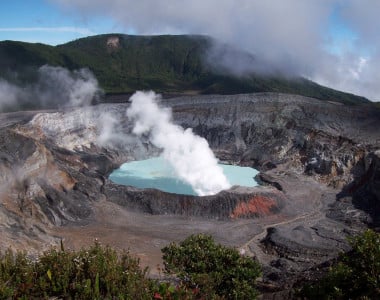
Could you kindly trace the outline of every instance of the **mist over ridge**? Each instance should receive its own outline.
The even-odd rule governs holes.
[[[65,68],[74,74],[78,74],[84,71],[77,71],[85,68],[92,74],[106,94],[116,96],[100,99],[102,101],[120,101],[116,94],[124,93],[131,94],[138,90],[154,90],[162,94],[234,94],[264,92],[276,92],[301,95],[324,100],[328,100],[350,104],[369,103],[367,99],[321,86],[310,80],[281,72],[277,67],[233,46],[217,42],[209,37],[196,35],[133,36],[121,34],[107,34],[84,38],[55,47],[46,45],[6,41],[0,43],[0,77],[13,85],[25,87],[36,81],[39,75],[39,68],[45,65]],[[65,101],[61,98],[53,97],[61,101]],[[60,102],[57,106],[66,106]]]
[[[380,101],[380,68],[380,40],[378,36],[380,1],[372,0],[197,0],[189,1],[167,0],[47,0],[28,3],[30,10],[11,9],[21,4],[12,1],[3,3],[4,19],[26,27],[0,28],[12,34],[20,30],[34,33],[43,31],[58,35],[63,28],[57,23],[69,20],[54,18],[43,9],[49,6],[80,17],[75,25],[83,25],[79,39],[56,45],[0,40],[0,255],[9,249],[20,249],[35,259],[44,249],[61,249],[63,253],[95,243],[131,251],[144,268],[143,272],[161,284],[156,293],[145,298],[168,297],[181,276],[164,272],[161,249],[190,235],[207,234],[222,244],[238,250],[233,256],[246,256],[262,265],[262,273],[258,282],[259,298],[290,299],[297,297],[302,284],[313,284],[339,263],[342,253],[353,254],[348,239],[369,228],[380,231]],[[97,269],[75,287],[87,293],[89,289],[99,290],[107,276],[101,275],[102,263],[100,255]],[[190,193],[134,184],[125,174],[138,181],[139,174],[150,183],[169,178],[168,186],[185,181]],[[230,178],[225,166],[255,170],[240,176],[258,185],[242,184],[237,173]],[[120,33],[94,34],[111,32],[92,27],[91,22],[103,25],[102,21],[117,22]],[[60,279],[47,265],[47,269],[38,271],[49,285]],[[28,290],[36,279],[10,275],[24,290]],[[146,162],[120,175],[124,182],[114,180],[113,175],[125,165]],[[11,291],[7,279],[0,286],[11,296],[23,297],[22,293]],[[151,168],[158,158],[170,174]],[[203,298],[189,281],[189,297]],[[244,288],[252,283],[238,279],[231,283]],[[78,265],[83,269],[94,255],[87,255]],[[12,18],[12,14],[19,11],[24,17]],[[203,273],[200,279],[213,288]],[[31,21],[54,27],[37,27]],[[137,274],[123,272],[129,279]],[[64,298],[55,292],[50,297]],[[240,298],[231,292],[227,297]],[[191,264],[191,254],[185,258]]]
[[[29,82],[14,82],[0,78],[0,112],[9,110],[13,110],[18,108],[23,110],[30,109],[62,108],[88,106],[102,95],[102,91],[99,87],[98,82],[93,73],[88,68],[83,68],[71,71],[65,68],[58,66],[43,65],[36,70],[35,75],[35,79]]]

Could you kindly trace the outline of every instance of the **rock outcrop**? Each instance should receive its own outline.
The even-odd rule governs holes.
[[[176,215],[211,218],[218,220],[240,218],[248,218],[263,217],[273,215],[281,211],[287,201],[286,196],[271,188],[246,188],[236,186],[212,196],[204,196],[200,197],[196,196],[171,194],[152,189],[143,190],[131,187],[122,187],[109,182],[103,187],[103,191],[108,200],[132,210],[151,214]]]
[[[368,223],[373,226],[380,227],[380,151],[378,150],[364,157],[356,167],[355,177],[353,181],[346,185],[343,190],[338,196],[338,201],[343,201],[352,198],[355,207],[366,212],[370,216]]]
[[[230,161],[235,161],[245,165],[250,165],[260,169],[286,162],[292,161],[292,167],[311,175],[328,184],[340,188],[353,180],[352,170],[361,160],[380,147],[380,137],[376,129],[380,119],[380,112],[371,106],[344,106],[340,104],[321,101],[314,99],[291,95],[262,93],[264,94],[238,95],[232,97],[220,96],[200,96],[183,99],[172,99],[164,103],[172,103],[176,121],[186,127],[193,128],[195,132],[207,139],[220,158]]]
[[[258,168],[261,186],[254,188],[233,187],[214,196],[200,197],[171,194],[155,190],[144,190],[114,184],[107,179],[108,175],[123,162],[157,155],[159,151],[144,138],[138,138],[132,134],[132,125],[124,114],[129,104],[105,104],[65,111],[0,114],[0,235],[3,247],[13,246],[24,249],[37,249],[56,242],[61,238],[55,229],[70,226],[97,226],[99,221],[115,218],[99,213],[99,205],[114,205],[120,215],[124,211],[143,216],[175,216],[179,232],[187,232],[180,227],[197,228],[199,220],[207,220],[207,230],[214,232],[224,242],[242,248],[266,266],[264,282],[280,290],[295,277],[335,257],[340,250],[347,250],[346,235],[354,234],[369,225],[378,227],[380,211],[380,137],[378,130],[380,123],[380,111],[369,105],[347,106],[298,96],[277,94],[254,94],[230,96],[197,96],[163,99],[161,104],[172,108],[174,121],[206,138],[220,160]],[[236,225],[241,232],[236,232],[236,240],[228,233],[219,232],[221,224],[230,228]]]

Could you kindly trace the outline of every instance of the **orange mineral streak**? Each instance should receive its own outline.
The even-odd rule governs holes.
[[[270,215],[272,213],[272,209],[276,207],[276,201],[270,198],[263,196],[257,195],[252,198],[246,202],[247,201],[243,201],[238,204],[233,211],[230,216],[232,218],[236,218],[249,216],[253,215],[264,216]]]

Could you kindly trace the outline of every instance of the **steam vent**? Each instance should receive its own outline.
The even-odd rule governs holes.
[[[141,259],[142,265],[151,267],[151,275],[155,275],[155,266],[162,263],[160,249],[191,234],[201,232],[213,235],[217,241],[258,259],[263,266],[265,284],[278,289],[297,280],[298,276],[306,276],[311,268],[322,265],[349,248],[345,236],[358,232],[370,224],[379,225],[379,141],[380,112],[368,106],[349,106],[293,95],[274,93],[244,94],[227,96],[215,95],[172,97],[164,100],[151,93],[140,93],[123,103],[98,105],[58,110],[5,113],[0,114],[0,190],[1,248],[11,247],[36,252],[63,241],[68,248],[79,248],[93,243],[96,238],[119,249],[129,249]],[[207,160],[210,165],[206,169],[218,170],[218,162],[257,169],[257,186],[247,187],[231,184],[210,195],[198,196],[164,192],[153,188],[146,189],[118,184],[110,180],[109,175],[126,162],[141,161],[162,155],[167,160],[174,159],[173,166],[178,178],[186,178],[181,171],[189,169],[176,155],[187,153],[193,163],[189,165],[197,172],[199,163]],[[155,120],[146,119],[133,99],[151,96],[158,106],[151,106]],[[219,178],[213,170],[203,181],[218,186]],[[199,180],[190,177],[189,182],[198,187]],[[144,102],[145,109],[153,103]]]
[[[0,299],[178,299],[336,299],[380,299],[380,1],[212,0],[196,1],[160,0],[67,0],[1,1],[0,54]]]

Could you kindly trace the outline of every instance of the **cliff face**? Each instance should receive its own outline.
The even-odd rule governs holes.
[[[353,181],[346,185],[342,192],[338,195],[338,201],[342,202],[346,199],[352,197],[354,205],[358,208],[365,211],[369,214],[370,218],[368,222],[372,225],[379,227],[380,223],[380,151],[378,150],[365,157],[361,162],[362,171],[356,176]]]
[[[54,226],[60,226],[72,222],[77,222],[88,218],[91,214],[90,200],[95,198],[91,196],[93,178],[79,171],[83,163],[79,163],[80,156],[73,153],[66,153],[61,149],[57,149],[52,145],[21,134],[15,128],[7,128],[0,131],[1,147],[1,185],[0,189],[1,197],[1,213],[5,220],[2,224],[3,247],[14,246],[22,248],[32,248],[42,242],[49,245],[57,239],[46,232]],[[87,185],[84,192],[79,189],[83,185]]]
[[[380,113],[371,107],[349,107],[334,103],[328,103],[305,97],[266,93],[262,94],[227,96],[203,96],[176,98],[162,100],[162,104],[173,108],[174,121],[186,128],[190,127],[198,134],[206,138],[214,151],[221,160],[252,166],[263,171],[285,164],[290,168],[316,178],[321,182],[336,188],[353,185],[345,190],[358,194],[357,189],[378,199],[379,195],[376,186],[378,163],[378,155],[373,152],[380,147],[380,137],[377,130],[380,119]],[[119,164],[125,161],[156,155],[158,151],[145,140],[138,139],[131,134],[132,125],[124,114],[129,104],[114,104],[58,112],[38,113],[26,124],[18,124],[16,114],[8,114],[2,121],[4,125],[12,125],[2,129],[2,147],[0,152],[3,157],[1,166],[3,186],[12,181],[24,187],[24,192],[31,199],[37,199],[40,204],[50,198],[51,203],[71,203],[72,208],[61,211],[58,204],[56,211],[44,208],[45,213],[53,223],[62,224],[61,218],[71,220],[79,219],[90,215],[91,208],[80,209],[78,213],[73,202],[66,199],[96,199],[100,188],[104,188],[105,176]],[[368,178],[364,189],[355,186],[366,173]],[[88,181],[93,182],[90,188],[85,185]],[[16,126],[9,122],[14,117]],[[58,201],[57,198],[63,197],[63,202]],[[225,215],[232,214],[232,210]]]
[[[341,188],[347,183],[353,180],[352,167],[356,166],[380,145],[380,137],[376,129],[380,119],[380,112],[370,107],[349,107],[334,103],[327,103],[304,97],[279,94],[257,94],[255,95],[239,95],[232,97],[219,96],[187,98],[181,102],[177,99],[170,100],[174,103],[175,119],[185,127],[193,128],[196,133],[207,138],[212,147],[222,159],[235,161],[245,165],[251,165],[260,169],[270,168],[278,164],[291,161],[292,167],[309,175],[313,175],[323,182]],[[356,172],[364,172],[363,169]]]
[[[302,270],[336,256],[339,250],[346,250],[345,234],[355,232],[368,224],[378,224],[380,196],[380,136],[377,129],[380,125],[380,112],[369,106],[352,107],[296,96],[277,94],[257,94],[229,96],[200,96],[164,99],[161,104],[172,108],[174,121],[186,128],[191,127],[198,134],[206,138],[220,160],[256,167],[261,171],[260,180],[265,186],[249,189],[235,187],[211,197],[196,197],[170,194],[154,190],[145,190],[115,185],[107,179],[108,174],[122,162],[157,155],[159,151],[143,138],[139,139],[132,134],[132,125],[124,113],[130,104],[105,104],[65,111],[4,114],[0,116],[0,234],[3,247],[13,246],[25,249],[37,248],[59,241],[61,236],[55,233],[57,228],[91,226],[118,219],[113,215],[99,212],[99,206],[112,204],[120,210],[145,216],[173,216],[190,219],[178,221],[178,232],[184,234],[183,223],[190,228],[198,228],[196,219],[209,220],[206,227],[223,241],[235,240],[234,235],[239,235],[239,243],[233,245],[241,247],[269,266],[265,273],[268,278],[283,268],[275,263],[279,256],[291,260],[289,268]],[[242,237],[237,230],[221,232],[221,226],[238,226],[246,234]],[[254,234],[247,231],[250,226],[258,226],[262,229]],[[334,252],[328,242],[334,239]],[[164,225],[157,223],[157,231]]]

